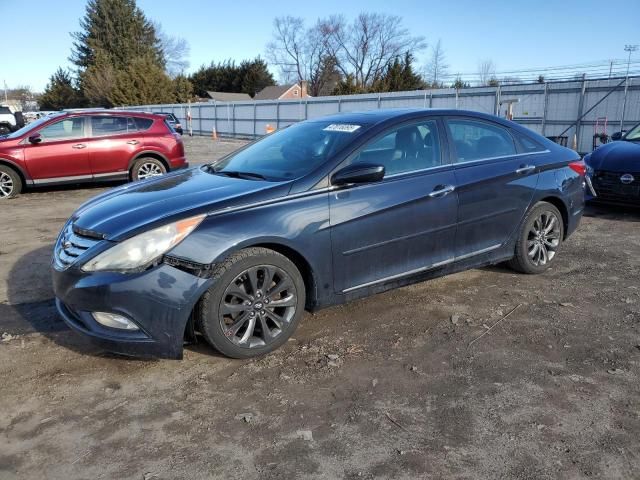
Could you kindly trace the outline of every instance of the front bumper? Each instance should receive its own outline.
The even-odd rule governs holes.
[[[89,337],[92,342],[108,351],[125,355],[181,359],[185,329],[193,308],[200,297],[209,286],[210,279],[201,278],[165,264],[161,264],[141,273],[127,274],[112,272],[85,273],[75,266],[63,270],[52,266],[53,285],[57,309],[66,324],[74,330]],[[106,327],[95,321],[90,312],[108,312],[126,316],[138,325],[139,331],[129,331]]]

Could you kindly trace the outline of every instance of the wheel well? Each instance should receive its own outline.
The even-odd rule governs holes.
[[[167,161],[164,157],[156,153],[152,152],[144,152],[139,155],[133,159],[131,163],[130,168],[131,169],[135,163],[135,162],[141,158],[148,157],[156,159],[160,161],[164,165],[167,172],[171,171],[170,170],[170,166]]]
[[[317,296],[317,287],[313,271],[311,267],[305,258],[292,248],[280,244],[262,243],[263,244],[251,245],[251,247],[261,247],[273,250],[288,258],[288,259],[294,263],[302,275],[305,286],[306,294],[306,308],[312,308],[315,303]]]
[[[22,171],[18,168],[12,164],[1,159],[0,160],[0,165],[6,166],[6,167],[10,168],[18,174],[22,182],[23,189],[26,185],[26,179]]]
[[[569,219],[568,215],[568,210],[564,202],[560,198],[556,197],[547,197],[540,200],[540,201],[550,203],[556,207],[560,212],[562,216],[563,224],[564,238],[566,238],[566,234],[568,226]]]

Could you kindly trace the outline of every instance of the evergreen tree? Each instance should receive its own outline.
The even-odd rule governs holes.
[[[85,14],[80,23],[82,31],[73,33],[74,42],[70,59],[82,72],[94,64],[99,51],[117,71],[126,68],[134,58],[144,56],[152,59],[153,62],[164,68],[164,60],[160,43],[153,25],[136,5],[135,0],[90,0],[87,4]]]
[[[396,57],[392,63],[388,66],[382,78],[373,83],[372,91],[379,92],[405,91],[422,89],[426,87],[424,82],[420,75],[416,74],[413,69],[413,64],[414,60],[413,56],[410,52],[406,52],[403,59]]]
[[[259,58],[252,60],[246,60],[237,65],[231,59],[217,64],[213,62],[208,66],[203,65],[195,72],[191,75],[189,79],[193,85],[195,93],[200,96],[205,97],[208,91],[214,91],[238,93],[246,93],[253,96],[253,95],[267,86],[275,84],[273,77],[268,70],[266,62]]]
[[[355,76],[348,74],[345,78],[338,82],[332,93],[334,95],[345,95],[354,94],[365,93],[361,87],[356,84]]]
[[[252,61],[246,60],[240,63],[238,75],[240,79],[240,92],[246,93],[253,96],[267,86],[274,85],[276,84],[272,75],[269,71],[266,62],[258,57]]]
[[[108,97],[111,106],[126,105],[143,105],[167,103],[173,103],[175,99],[174,84],[164,71],[151,56],[140,56],[132,60],[127,67],[116,74],[115,83]]]
[[[76,108],[82,106],[82,96],[80,91],[75,85],[71,74],[66,70],[59,68],[50,78],[50,80],[46,87],[44,92],[40,98],[39,103],[41,110],[58,110],[66,108]]]
[[[175,101],[179,103],[186,103],[193,99],[193,86],[187,77],[181,74],[177,76],[173,79]]]

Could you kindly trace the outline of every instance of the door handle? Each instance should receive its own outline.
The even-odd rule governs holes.
[[[536,168],[535,166],[531,165],[524,165],[514,171],[518,174],[525,174],[532,173]]]
[[[138,145],[140,142],[136,140],[132,140],[125,142],[130,145]]]
[[[428,196],[432,198],[445,196],[446,195],[454,191],[455,187],[451,185],[438,185]]]
[[[82,149],[86,148],[86,145],[84,144],[76,144],[72,146],[72,148],[77,149]]]

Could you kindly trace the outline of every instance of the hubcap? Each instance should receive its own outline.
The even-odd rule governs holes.
[[[535,220],[528,234],[527,245],[529,259],[536,265],[539,266],[547,265],[554,257],[557,249],[560,243],[560,222],[556,215],[552,212],[544,212]]]
[[[295,314],[298,300],[296,288],[290,276],[281,268],[271,265],[260,265],[248,269],[243,272],[226,288],[219,310],[219,321],[225,336],[236,345],[247,348],[253,348],[265,346],[276,340],[288,327]]]
[[[138,171],[138,178],[142,180],[147,178],[159,176],[163,175],[162,168],[161,170],[160,166],[154,163],[149,162],[141,165]]]
[[[7,174],[3,172],[0,172],[0,198],[8,197],[12,194],[14,186],[12,178]]]

